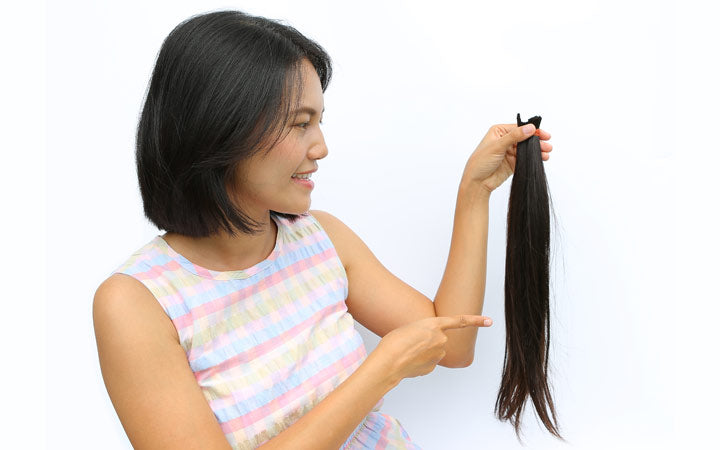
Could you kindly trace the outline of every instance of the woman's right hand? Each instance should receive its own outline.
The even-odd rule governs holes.
[[[457,315],[425,318],[395,329],[384,336],[372,354],[381,359],[389,371],[388,375],[398,382],[403,379],[428,374],[433,371],[435,367],[446,355],[445,346],[448,338],[443,331],[448,329],[463,328],[469,326],[479,326],[486,327],[492,325],[492,321],[488,316],[474,315]],[[484,320],[491,320],[489,325],[484,324]]]

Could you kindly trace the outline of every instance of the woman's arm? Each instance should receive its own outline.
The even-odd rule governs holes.
[[[127,435],[135,449],[229,449],[230,445],[200,389],[190,367],[174,326],[154,297],[139,281],[122,274],[110,276],[97,290],[93,305],[93,316],[101,369],[109,395]],[[291,426],[260,447],[264,449],[327,449],[337,450],[370,412],[376,403],[402,380],[393,377],[377,353],[372,352],[355,372],[312,409]]]
[[[429,298],[401,280],[384,267],[358,235],[336,217],[324,211],[311,210],[312,215],[319,221],[330,237],[346,269],[348,281],[348,296],[346,300],[348,311],[357,322],[381,337],[393,330],[422,319],[435,317],[442,314],[436,312],[436,306]],[[471,360],[465,352],[470,348],[467,343],[455,340],[444,346],[447,355],[437,364],[449,368],[466,367]],[[446,336],[457,335],[455,330],[451,330]],[[459,314],[470,314],[470,310]],[[455,238],[456,243],[461,239]]]
[[[552,145],[545,141],[552,136],[546,131],[537,129],[531,124],[521,127],[514,124],[499,124],[491,127],[468,160],[462,176],[457,198],[450,251],[444,275],[434,300],[435,310],[438,317],[462,314],[482,315],[486,278],[489,197],[491,192],[502,184],[514,171],[518,143],[527,139],[534,134],[540,137],[541,143],[542,161],[548,160]],[[471,328],[448,331],[448,357],[454,351],[454,357],[469,364],[473,362],[477,328]]]
[[[434,300],[435,311],[438,316],[450,316],[462,314],[471,314],[482,315],[486,280],[488,227],[489,191],[462,182],[458,191],[451,242],[447,264],[441,282]],[[448,356],[469,366],[473,360],[478,329],[474,326],[462,329],[454,329],[445,331],[448,338]]]
[[[319,403],[292,425],[260,447],[265,450],[280,449],[307,450],[338,450],[355,429],[372,410],[374,406],[383,396],[397,385],[402,380],[390,378],[389,372],[373,351],[358,368],[350,376]]]
[[[125,274],[114,274],[102,283],[96,292],[93,304],[93,319],[101,371],[111,400],[133,448],[138,449],[230,449],[229,444],[198,384],[190,367],[174,326],[150,291],[140,282]]]
[[[310,211],[329,235],[346,270],[348,281],[348,296],[346,300],[348,311],[363,326],[381,337],[393,330],[419,320],[438,316],[481,315],[485,288],[488,229],[488,209],[490,193],[513,173],[516,143],[530,137],[514,124],[492,126],[468,161],[458,192],[450,251],[444,275],[434,301],[401,280],[385,268],[359,236],[339,219],[324,211],[314,210]],[[437,364],[451,368],[467,367],[473,361],[477,327],[447,331],[446,356]],[[551,136],[544,130],[536,130],[541,140],[542,159],[546,162],[553,147],[545,141]],[[389,230],[398,233],[403,231]]]

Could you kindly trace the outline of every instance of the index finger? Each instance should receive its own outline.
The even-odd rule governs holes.
[[[492,326],[492,319],[486,316],[478,315],[457,315],[455,316],[440,316],[436,318],[438,324],[441,330],[457,328],[463,328],[467,326]]]

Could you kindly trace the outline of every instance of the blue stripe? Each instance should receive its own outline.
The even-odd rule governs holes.
[[[292,370],[289,377],[278,381],[270,388],[258,392],[253,396],[225,408],[213,410],[220,423],[227,422],[266,405],[283,394],[296,388],[321,371],[335,363],[364,345],[363,339],[353,327],[344,332],[352,337],[341,340],[340,345],[317,359],[310,361],[302,367]],[[308,349],[301,354],[306,355],[315,349]]]
[[[267,324],[265,328],[243,338],[239,337],[226,345],[214,348],[204,353],[199,357],[189,362],[193,372],[204,370],[222,363],[228,359],[237,358],[239,354],[265,342],[308,320],[316,313],[326,308],[330,308],[339,302],[344,300],[341,296],[341,291],[334,290],[305,306],[300,308],[294,313],[283,317],[280,322],[275,323],[266,315],[257,316],[254,320],[261,320]],[[232,314],[238,314],[251,315],[249,308],[244,305],[235,305],[236,312]],[[295,302],[295,306],[299,306],[300,302]]]

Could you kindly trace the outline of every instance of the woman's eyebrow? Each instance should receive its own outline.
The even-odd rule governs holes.
[[[299,108],[291,113],[292,115],[296,115],[302,113],[308,113],[312,116],[316,115],[318,113],[317,112],[314,108],[305,106],[307,107],[303,107]],[[322,111],[324,113],[325,109],[324,107]]]

